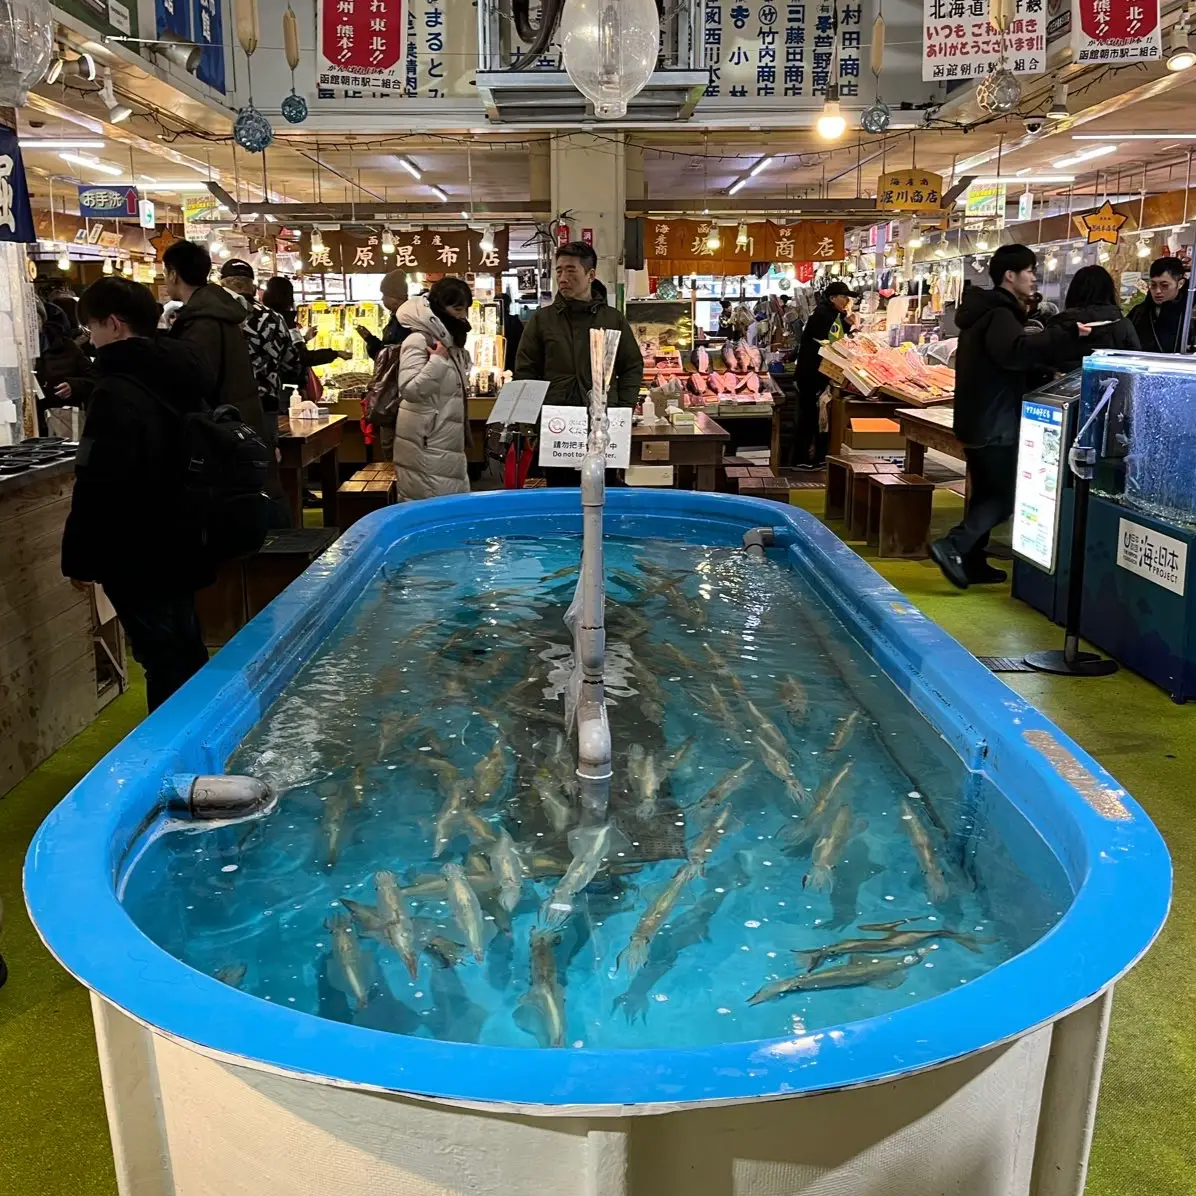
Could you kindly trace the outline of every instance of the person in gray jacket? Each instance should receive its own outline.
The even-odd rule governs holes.
[[[404,500],[423,499],[470,491],[465,450],[467,431],[466,408],[471,361],[464,347],[470,330],[468,315],[472,299],[471,290],[463,280],[449,277],[435,283],[427,295],[406,301],[396,313],[399,323],[411,330],[399,349],[398,386],[400,401],[396,424],[394,456],[399,497]]]

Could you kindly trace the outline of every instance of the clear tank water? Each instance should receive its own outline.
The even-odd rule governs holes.
[[[886,1013],[968,982],[1029,946],[1056,922],[1072,897],[1062,867],[1009,802],[969,771],[795,573],[729,549],[608,537],[608,695],[616,754],[610,813],[628,841],[585,891],[548,952],[564,1007],[564,1045],[665,1048],[771,1038]],[[541,910],[570,854],[537,790],[572,768],[557,736],[572,653],[562,617],[573,590],[579,540],[495,538],[385,566],[231,759],[227,768],[267,777],[284,791],[278,808],[264,820],[212,829],[168,823],[147,841],[123,881],[122,900],[139,927],[176,957],[266,1000],[319,1016],[404,1034],[508,1046],[551,1045],[549,1024],[524,997],[533,986],[532,947]],[[465,939],[442,893],[410,898],[419,949],[414,980],[394,947],[370,933],[369,910],[346,931],[344,899],[373,906],[379,869],[420,893],[448,861],[462,864],[480,892],[487,944],[483,963],[446,960]],[[861,928],[905,920],[901,930],[948,931],[966,938],[928,937],[889,953],[870,948],[819,962],[812,976],[853,965],[867,982],[748,1002],[764,985],[807,972],[812,960],[791,954],[885,933]],[[632,974],[626,948],[645,910],[677,875],[711,819],[729,806],[732,814],[650,941],[646,962]],[[533,871],[511,916],[497,903],[478,844],[500,826],[510,833]],[[437,859],[434,828],[455,770],[472,796],[474,767],[502,742],[500,783],[493,797],[453,824]],[[814,803],[826,781],[851,764],[816,831],[793,846],[809,814],[762,762],[780,740],[793,772]],[[629,756],[662,767],[687,742],[690,749],[651,800],[629,775]],[[751,761],[745,783],[723,803],[698,805],[727,772]],[[812,852],[824,848],[829,889],[816,888]],[[351,945],[358,994],[334,942]],[[841,809],[842,850],[823,844]]]
[[[1127,439],[1123,470],[1104,467],[1097,470],[1094,490],[1161,519],[1196,525],[1196,360],[1188,356],[1098,352],[1085,360],[1080,428],[1084,427],[1103,394],[1107,379],[1118,379],[1117,397],[1128,404]],[[1099,458],[1105,456],[1106,449],[1100,434],[1105,422],[1099,419],[1081,441],[1086,447],[1095,447]]]

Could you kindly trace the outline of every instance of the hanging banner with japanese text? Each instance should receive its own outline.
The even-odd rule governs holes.
[[[302,233],[300,249],[304,273],[384,274],[396,269],[432,274],[463,275],[470,273],[501,273],[509,267],[509,230],[504,227],[494,231],[494,248],[486,252],[481,246],[483,232],[474,229],[436,230],[427,228],[394,233],[395,253],[383,254],[381,246],[381,233],[372,231],[340,229],[320,232],[323,249],[312,250],[310,230]]]
[[[1006,183],[973,184],[967,189],[965,200],[965,221],[1004,219],[1006,203]]]
[[[837,79],[830,79],[834,42],[834,6],[827,0],[799,0],[748,4],[740,0],[708,0],[704,6],[703,65],[710,69],[710,81],[704,96],[742,102],[746,106],[772,97],[785,98],[823,96],[828,83],[838,81],[841,95],[847,101],[860,95],[861,53],[864,47],[863,4],[847,0],[839,12],[840,43]]]
[[[6,126],[0,126],[0,241],[30,243],[36,239],[26,178],[16,132]]]
[[[1007,69],[1018,75],[1043,73],[1046,69],[1046,0],[1015,0],[1015,14],[1004,37],[988,22],[988,0],[923,0],[923,81],[941,81],[980,78],[1000,67],[1003,53]]]
[[[1074,62],[1120,63],[1161,60],[1162,48],[1159,0],[1075,0],[1076,11],[1073,15],[1071,42]]]
[[[934,173],[911,168],[903,171],[890,172],[880,177],[877,184],[876,207],[883,210],[923,213],[937,213],[941,210],[942,176]]]
[[[404,0],[317,0],[318,51],[317,56],[317,88],[338,87],[397,92],[403,92],[405,85],[404,49],[407,41],[407,12]]]
[[[713,222],[694,220],[649,220],[645,228],[645,254],[649,273],[658,276],[689,274],[716,275],[748,275],[753,262],[770,262],[783,265],[837,261],[844,257],[844,234],[842,221],[801,221],[783,225],[769,221],[749,223],[747,227],[748,243],[743,249],[737,247],[737,225],[719,225],[719,243],[716,247],[708,243]]]
[[[194,0],[194,22],[193,26],[194,40],[203,47],[196,73],[197,78],[223,94],[226,90],[225,52],[221,5],[220,0]]]

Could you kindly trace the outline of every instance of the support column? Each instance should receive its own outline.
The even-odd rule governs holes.
[[[584,229],[592,229],[594,247],[598,257],[598,277],[607,287],[610,302],[614,303],[624,281],[623,256],[623,225],[627,184],[624,140],[620,132],[611,132],[600,137],[585,133],[555,136],[551,144],[551,178],[553,211],[558,217],[566,212],[572,240],[580,240]]]

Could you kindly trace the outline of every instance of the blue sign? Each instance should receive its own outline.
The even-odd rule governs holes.
[[[191,8],[192,0],[155,0],[155,15],[157,35],[171,34],[184,41],[192,41],[191,16]]]
[[[225,54],[220,0],[190,0],[193,4],[193,40],[204,47],[196,74],[198,79],[224,94],[226,89]],[[185,0],[176,0],[177,4]]]
[[[78,203],[80,216],[85,218],[104,219],[134,218],[138,216],[139,195],[137,189],[131,186],[111,186],[101,185],[78,185]]]
[[[24,168],[16,133],[8,127],[0,126],[0,241],[10,242],[33,243],[36,238]]]

